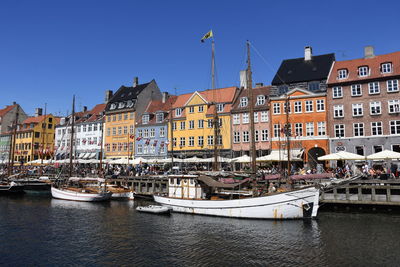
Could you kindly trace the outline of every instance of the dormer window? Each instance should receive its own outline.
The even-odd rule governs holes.
[[[384,73],[391,73],[392,71],[392,63],[388,62],[386,63],[381,64],[381,72]]]
[[[241,97],[240,102],[240,107],[246,107],[248,104],[248,98],[246,97]]]
[[[150,117],[149,114],[146,114],[142,116],[142,123],[144,124],[148,124],[149,122]]]
[[[164,119],[164,113],[160,113],[162,112],[156,114],[156,121],[157,123],[161,123]]]
[[[359,77],[364,77],[369,76],[369,70],[368,66],[362,66],[358,68],[358,73]]]
[[[348,73],[347,69],[339,69],[338,72],[338,79],[346,79],[348,75]]]
[[[125,106],[125,102],[120,102],[118,105],[118,109],[124,108]]]
[[[182,115],[182,108],[178,108],[176,109],[175,110],[175,114],[178,118],[179,117]]]
[[[110,106],[110,110],[112,110],[116,109],[117,106],[116,103],[112,103]]]
[[[264,105],[265,103],[265,96],[263,95],[258,95],[257,98],[257,105]]]
[[[225,105],[223,104],[217,104],[217,112],[223,112],[224,108]]]

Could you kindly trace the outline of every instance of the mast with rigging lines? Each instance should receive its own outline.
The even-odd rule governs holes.
[[[74,136],[75,118],[75,95],[73,95],[72,109],[71,124],[71,131],[70,148],[70,154],[69,173],[69,177],[72,177],[73,163],[73,152]]]

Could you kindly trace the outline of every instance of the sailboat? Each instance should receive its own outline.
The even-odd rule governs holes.
[[[249,108],[251,127],[250,132],[252,167],[252,191],[236,190],[241,187],[244,183],[249,183],[249,180],[234,184],[229,185],[221,183],[207,176],[195,175],[187,175],[169,176],[169,191],[167,196],[155,195],[154,200],[158,203],[171,209],[175,212],[237,218],[268,219],[293,219],[316,218],[319,206],[319,189],[314,186],[302,187],[297,189],[287,188],[283,190],[261,194],[257,194],[256,189],[256,159],[254,133],[254,117],[253,110],[254,106],[252,84],[252,77],[250,59],[250,51],[249,42],[247,42],[248,59],[247,76],[247,87],[249,91]],[[225,196],[229,196],[228,200]]]
[[[73,152],[75,117],[75,95],[73,99],[71,123],[70,155],[69,174],[69,178],[65,180],[66,179],[59,179],[52,185],[51,190],[52,197],[59,199],[77,201],[83,201],[87,202],[102,201],[110,200],[111,198],[112,192],[108,191],[105,186],[101,186],[105,183],[105,179],[101,178],[88,178],[72,177],[73,159]]]

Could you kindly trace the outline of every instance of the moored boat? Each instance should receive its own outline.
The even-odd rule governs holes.
[[[13,195],[22,194],[24,193],[23,189],[23,185],[18,184],[12,181],[13,182],[1,182],[0,185],[0,195]]]
[[[148,205],[150,206],[138,206],[136,209],[137,211],[142,212],[157,214],[169,215],[171,212],[171,208],[164,206]]]

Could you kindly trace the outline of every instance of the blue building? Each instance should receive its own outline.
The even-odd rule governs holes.
[[[135,128],[135,158],[140,157],[148,159],[162,159],[167,158],[168,152],[168,125],[169,113],[176,98],[176,96],[170,96],[165,91],[163,94],[162,100],[155,100],[151,101],[139,120]]]

